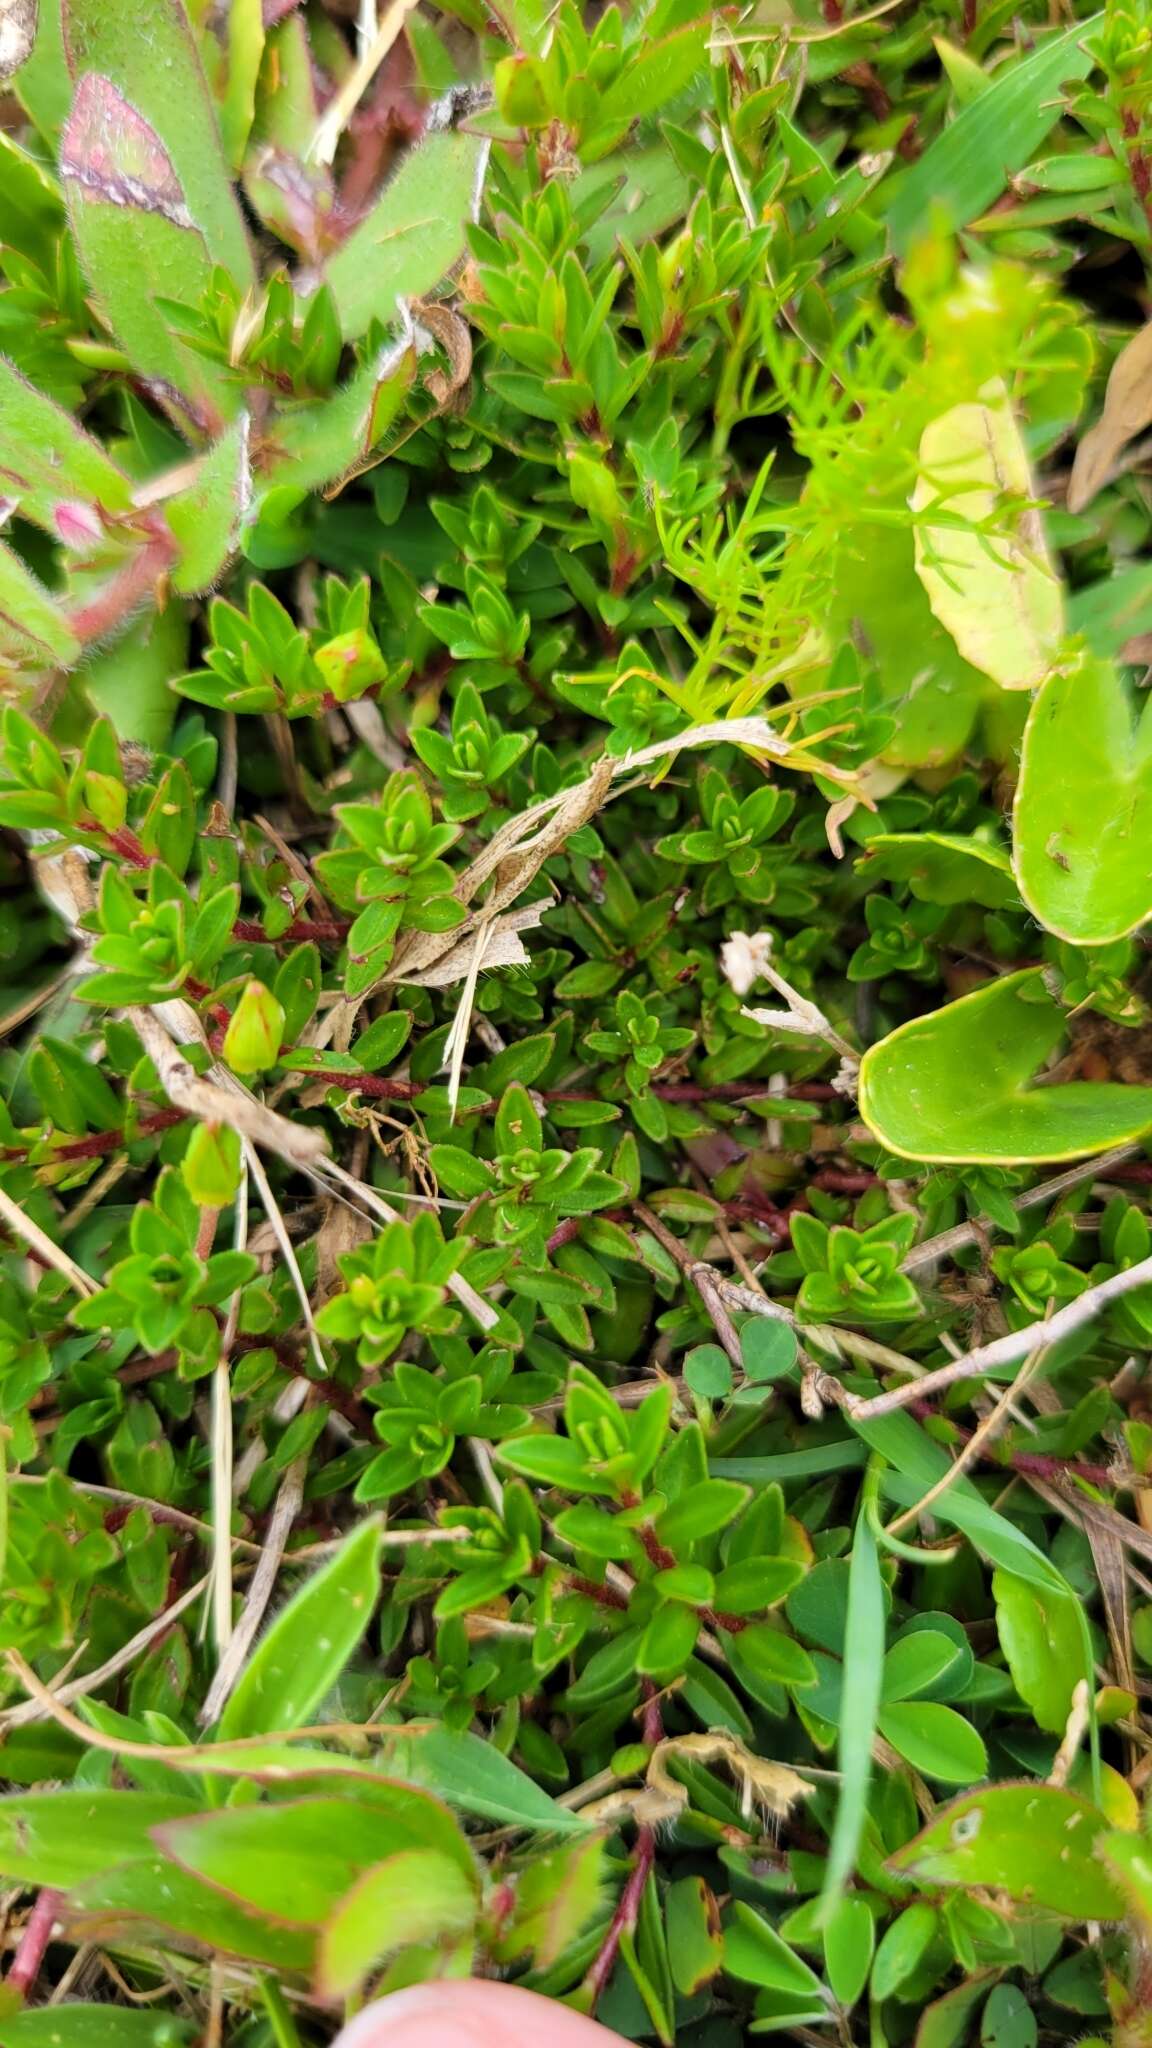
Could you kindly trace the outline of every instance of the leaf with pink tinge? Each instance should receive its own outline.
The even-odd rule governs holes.
[[[156,304],[153,294],[195,304],[211,278],[212,264],[205,238],[194,224],[171,155],[152,126],[110,79],[90,72],[81,79],[61,139],[59,163],[78,252],[102,316],[131,358],[134,368],[181,427],[215,432],[238,410],[239,397],[221,369],[185,348]]]
[[[65,53],[72,76],[79,83],[90,73],[106,80],[156,135],[162,135],[182,204],[204,241],[210,263],[222,263],[242,289],[254,281],[252,251],[226,166],[218,125],[183,0],[149,0],[143,9],[120,0],[62,0]],[[188,292],[175,290],[172,296],[188,297]]]
[[[81,79],[61,141],[59,167],[63,177],[76,180],[96,197],[115,205],[158,213],[180,227],[194,226],[172,161],[155,131],[110,81],[92,72]]]

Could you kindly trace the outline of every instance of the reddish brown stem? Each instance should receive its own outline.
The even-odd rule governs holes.
[[[571,1574],[568,1581],[572,1589],[592,1599],[599,1605],[622,1612],[627,1610],[628,1602],[626,1597],[612,1588],[579,1574]]]
[[[351,926],[348,920],[324,920],[295,918],[276,939],[271,939],[259,920],[237,919],[232,928],[233,937],[242,942],[275,944],[287,942],[294,943],[313,941],[317,943],[342,944]]]
[[[96,594],[91,600],[70,615],[69,624],[82,643],[102,638],[124,622],[153,590],[167,569],[174,553],[174,542],[166,532],[147,541]]]
[[[655,1830],[648,1826],[641,1826],[638,1830],[632,1869],[626,1882],[601,1947],[588,1973],[585,1983],[593,2007],[605,1988],[615,1965],[622,1937],[634,1930],[637,1923],[644,1892],[655,1861]]]
[[[7,1986],[23,2000],[36,1983],[60,1908],[63,1895],[61,1891],[46,1886],[40,1890],[21,1934],[19,1944],[6,1980]]]
[[[141,1119],[135,1131],[130,1133],[123,1127],[92,1133],[56,1149],[54,1159],[67,1161],[101,1157],[136,1139],[155,1135],[186,1121],[185,1112],[170,1108],[157,1111]]]

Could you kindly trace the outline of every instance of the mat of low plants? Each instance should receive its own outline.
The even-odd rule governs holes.
[[[1142,1808],[1152,1758],[1152,977],[1142,931],[1152,911],[1152,325],[1152,24],[1143,5],[996,0],[773,0],[700,14],[697,0],[390,0],[1,0],[0,9],[0,1830],[1,2048],[321,2048],[369,1997],[431,1978],[502,1977],[567,2003],[637,2041],[723,2048],[772,2032],[820,2048],[991,2048],[1152,2039],[1152,1853]]]

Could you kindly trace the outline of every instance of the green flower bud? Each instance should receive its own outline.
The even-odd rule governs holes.
[[[257,980],[250,980],[246,986],[226,1031],[223,1044],[223,1057],[234,1073],[243,1076],[258,1074],[271,1067],[279,1055],[284,1029],[284,1010],[272,992]]]

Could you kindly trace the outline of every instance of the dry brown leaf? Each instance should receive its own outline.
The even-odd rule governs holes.
[[[545,907],[542,901],[513,909],[496,919],[490,928],[482,964],[484,972],[500,967],[529,965],[529,956],[519,936],[520,932],[538,925]],[[467,976],[473,953],[474,935],[460,940],[454,931],[450,949],[424,969],[408,969],[403,965],[390,967],[383,977],[385,982],[399,981],[406,984],[434,988],[450,987]]]
[[[737,1736],[720,1731],[662,1739],[653,1749],[647,1766],[646,1783],[639,1788],[623,1788],[583,1808],[585,1820],[606,1822],[628,1813],[638,1823],[658,1826],[676,1818],[689,1803],[688,1788],[667,1769],[669,1759],[679,1757],[704,1764],[726,1763],[749,1806],[756,1805],[774,1819],[783,1819],[802,1800],[810,1796],[812,1787],[789,1767],[754,1755]]]
[[[1067,507],[1070,513],[1078,513],[1100,492],[1125,444],[1152,421],[1152,321],[1136,334],[1116,359],[1109,376],[1101,418],[1080,442],[1073,464],[1067,492]]]

